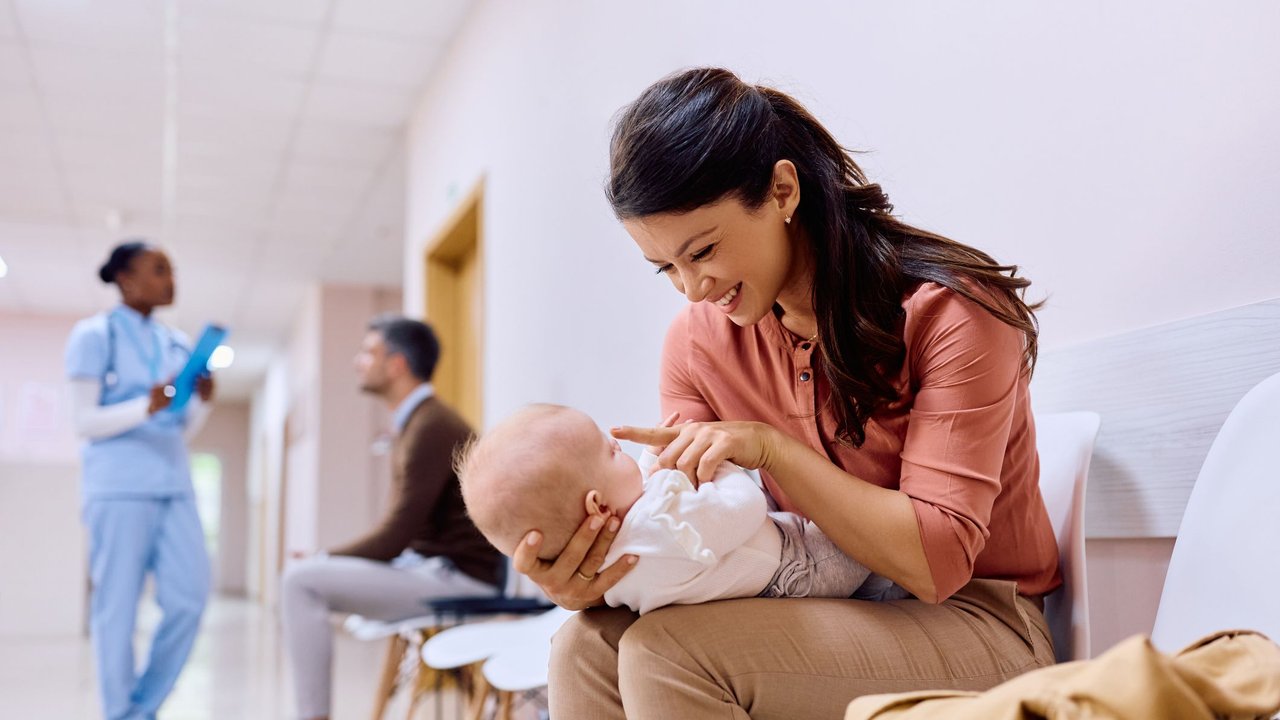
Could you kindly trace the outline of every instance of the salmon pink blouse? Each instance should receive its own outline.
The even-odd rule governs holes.
[[[1041,595],[1060,585],[1056,540],[1038,486],[1039,466],[1023,354],[1024,335],[964,297],[936,283],[922,283],[903,298],[906,358],[897,384],[906,410],[871,417],[866,426],[866,441],[859,449],[837,442],[833,413],[822,410],[831,390],[818,366],[817,344],[792,335],[772,313],[754,326],[740,328],[709,302],[690,304],[674,319],[665,341],[660,386],[664,416],[679,410],[682,419],[759,421],[772,425],[823,454],[853,478],[904,492],[913,502],[925,553],[940,599],[945,599],[973,578],[1015,580],[1023,595]],[[762,472],[768,490],[783,510],[797,511],[775,480]]]

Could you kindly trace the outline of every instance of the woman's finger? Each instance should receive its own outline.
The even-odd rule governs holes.
[[[675,468],[678,460],[697,436],[697,428],[689,424],[679,425],[680,431],[676,437],[667,443],[665,449],[658,455],[657,466],[663,468]]]
[[[627,574],[635,567],[638,557],[634,555],[625,555],[604,571],[595,575],[589,586],[590,591],[601,598]]]
[[[703,433],[694,438],[676,461],[676,468],[682,472],[696,485],[700,484],[698,473],[699,466],[701,459],[711,447],[712,442],[708,434]]]
[[[621,525],[621,521],[618,517],[609,516],[604,528],[595,539],[586,556],[575,570],[587,577],[594,577],[604,563],[605,559]]]
[[[512,557],[513,567],[517,572],[528,576],[536,582],[539,576],[550,567],[551,563],[541,560],[537,554],[543,539],[542,534],[537,531],[530,531],[517,546]]]
[[[680,429],[673,427],[652,427],[648,428],[628,426],[612,427],[610,433],[619,440],[626,440],[645,445],[666,445],[680,435]]]
[[[549,581],[558,586],[567,582],[579,570],[605,525],[605,518],[598,515],[586,517],[566,546],[555,560],[547,575]]]
[[[725,442],[712,444],[699,459],[696,471],[697,478],[694,484],[700,484],[714,480],[715,474],[722,463],[731,460],[729,447]]]

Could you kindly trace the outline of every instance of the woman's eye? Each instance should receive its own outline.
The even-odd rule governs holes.
[[[663,264],[665,265],[658,266],[655,270],[655,274],[663,274],[668,272],[674,267],[670,264]]]
[[[713,251],[716,245],[711,244],[698,251],[691,256],[693,261],[700,261],[706,259]]]

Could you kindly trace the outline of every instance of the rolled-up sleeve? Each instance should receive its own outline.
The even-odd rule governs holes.
[[[1019,378],[1023,370],[1024,333],[1002,322],[977,304],[952,291],[939,287],[920,290],[909,305],[904,337],[917,388],[901,455],[900,489],[912,499],[924,549],[940,602],[971,580],[976,559],[986,544],[993,505],[1001,490],[1001,478],[1015,407]]]

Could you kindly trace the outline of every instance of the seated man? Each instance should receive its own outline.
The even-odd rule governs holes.
[[[433,331],[424,323],[402,318],[378,318],[372,322],[356,360],[363,391],[378,395],[392,410],[396,436],[392,451],[394,495],[389,513],[376,529],[356,541],[294,564],[283,575],[281,604],[283,632],[293,671],[299,717],[310,720],[329,718],[330,688],[333,642],[329,613],[353,613],[378,620],[395,621],[425,614],[425,600],[499,593],[497,584],[502,557],[475,528],[466,513],[452,462],[454,451],[471,437],[471,429],[453,410],[434,396],[430,382],[440,350]]]

